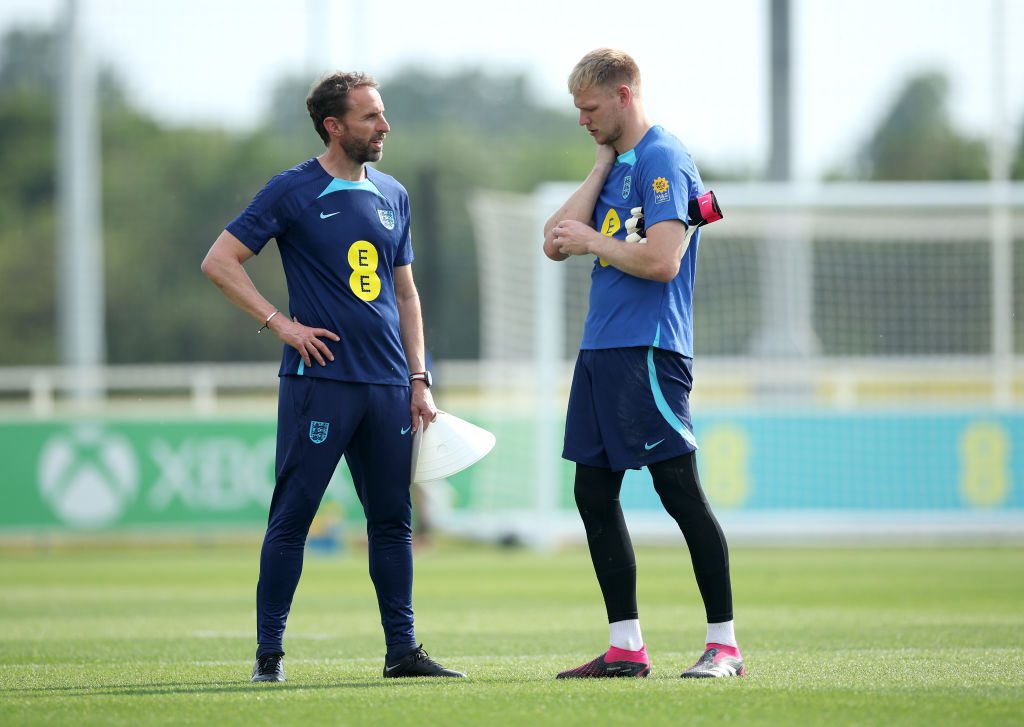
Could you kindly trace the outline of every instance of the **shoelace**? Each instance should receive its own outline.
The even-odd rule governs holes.
[[[258,658],[259,668],[260,672],[275,671],[284,655],[279,654],[266,654]]]
[[[419,662],[421,661],[426,663],[429,665],[436,665],[436,663],[431,659],[426,651],[421,648],[414,652],[414,657],[415,661]]]

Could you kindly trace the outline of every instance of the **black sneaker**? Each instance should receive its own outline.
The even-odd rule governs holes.
[[[267,653],[257,657],[254,667],[251,679],[252,682],[282,682],[286,681],[285,674],[283,667],[283,653]]]
[[[432,659],[420,645],[417,649],[391,665],[386,662],[383,672],[384,678],[417,677],[466,677],[463,673],[445,668]]]

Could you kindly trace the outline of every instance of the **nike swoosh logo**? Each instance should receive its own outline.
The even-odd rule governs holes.
[[[401,430],[401,435],[405,435],[406,434],[411,430],[411,426],[407,427],[406,427]]]
[[[341,213],[338,211],[326,214],[322,212],[320,214],[320,218],[322,219],[326,219],[338,214],[340,214]]]
[[[401,665],[394,665],[396,666],[387,667],[386,665],[385,670],[385,671],[390,673],[391,672],[399,667]]]
[[[649,451],[656,447],[665,441],[664,437],[663,439],[657,441],[652,444],[645,443],[645,450]]]

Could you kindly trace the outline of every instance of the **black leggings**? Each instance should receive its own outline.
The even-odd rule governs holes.
[[[678,524],[689,549],[695,576],[704,603],[708,623],[717,623],[733,620],[732,599],[727,542],[700,486],[695,454],[691,453],[649,466],[655,489],[667,511]],[[574,490],[576,502],[586,530],[591,557],[605,602],[609,623],[638,618],[636,595],[636,561],[619,500],[623,472],[577,464]]]

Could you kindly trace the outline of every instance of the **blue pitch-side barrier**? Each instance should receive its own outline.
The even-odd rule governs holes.
[[[702,485],[729,537],[778,539],[866,539],[968,537],[978,539],[1024,539],[1024,412],[957,411],[913,413],[887,411],[850,413],[820,412],[751,413],[705,412],[694,419]],[[451,479],[461,502],[470,504],[469,512],[454,513],[447,525],[457,532],[482,536],[503,530],[543,545],[584,536],[573,503],[573,466],[567,462],[560,468],[559,490],[546,511],[534,511],[528,440],[508,422],[494,422],[499,438],[495,452],[480,465]],[[627,472],[620,497],[634,540],[679,541],[679,531],[663,509],[646,470]]]
[[[923,532],[957,532],[1024,539],[1024,412],[957,411],[904,414],[883,410],[875,413],[704,413],[695,419],[702,484],[728,532],[776,535]],[[0,483],[6,505],[0,509],[0,534],[175,530],[210,531],[227,526],[263,527],[274,484],[274,420],[198,419],[148,420],[111,418],[92,421],[0,421],[0,456],[5,464]],[[484,460],[450,479],[451,508],[439,523],[454,532],[483,537],[520,533],[537,538],[578,537],[582,532],[573,502],[573,466],[559,461],[552,493],[539,493],[533,419],[465,416],[497,433],[498,445]],[[638,537],[679,536],[663,511],[645,471],[628,473],[621,499]],[[331,522],[342,519],[358,528],[362,513],[343,465],[326,497]]]
[[[699,417],[695,424],[700,450],[699,459],[704,486],[717,508],[752,510],[791,509],[920,510],[1024,510],[1024,416],[1017,414],[969,413],[913,415],[886,413],[873,414],[713,415]],[[659,508],[657,496],[648,485],[650,477],[644,472],[629,472],[622,499],[624,507],[631,509]]]

